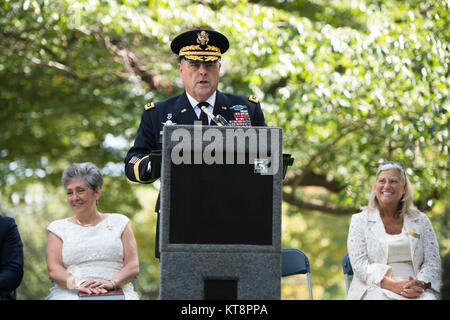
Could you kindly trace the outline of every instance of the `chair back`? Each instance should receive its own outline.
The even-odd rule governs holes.
[[[281,267],[282,265],[282,271],[281,273],[282,277],[288,276],[296,274],[305,274],[307,275],[309,294],[311,300],[313,299],[312,290],[309,259],[306,254],[302,251],[298,249],[292,248],[282,248],[281,254],[282,260]]]
[[[344,274],[351,275],[353,275],[353,270],[350,261],[348,253],[346,253],[343,258],[343,262],[342,260]]]
[[[305,253],[300,250],[292,248],[282,248],[282,277],[297,274],[305,274],[310,272],[310,268],[309,261]]]
[[[350,283],[349,280],[349,276],[352,275],[353,275],[353,270],[350,261],[348,253],[346,253],[343,258],[342,263],[343,270],[345,278],[346,284],[346,288],[348,293]]]

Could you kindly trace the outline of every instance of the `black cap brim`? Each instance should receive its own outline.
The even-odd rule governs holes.
[[[211,62],[218,61],[221,55],[227,51],[229,47],[229,41],[224,35],[217,31],[206,29],[198,29],[185,32],[177,36],[171,43],[171,50],[177,55],[191,61],[206,62]]]

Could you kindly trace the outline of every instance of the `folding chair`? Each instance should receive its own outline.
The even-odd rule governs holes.
[[[313,299],[312,290],[310,270],[310,266],[308,258],[305,253],[300,250],[293,248],[284,248],[281,250],[282,258],[282,277],[288,276],[296,274],[306,274],[308,283],[309,295],[311,301]]]
[[[342,263],[344,275],[345,277],[346,285],[347,293],[349,289],[349,276],[352,275],[353,275],[353,270],[350,261],[348,253],[346,253],[343,258]]]

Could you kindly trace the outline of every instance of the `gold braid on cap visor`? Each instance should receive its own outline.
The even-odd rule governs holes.
[[[185,57],[192,60],[210,61],[214,61],[218,59],[221,55],[221,50],[217,47],[208,45],[203,51],[199,45],[189,45],[191,46],[186,46],[180,49],[179,54],[180,57]]]
[[[198,61],[207,62],[212,61],[216,61],[220,58],[217,56],[186,56],[188,55],[184,56],[186,59],[194,61]]]

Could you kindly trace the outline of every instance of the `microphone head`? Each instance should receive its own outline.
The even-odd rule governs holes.
[[[218,122],[223,126],[229,126],[229,124],[227,120],[221,115],[220,114],[216,116]]]

